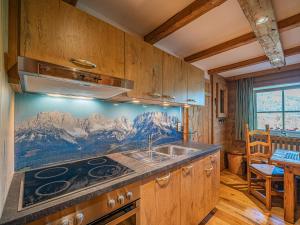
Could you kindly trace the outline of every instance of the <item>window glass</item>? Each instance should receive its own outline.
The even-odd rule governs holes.
[[[281,90],[279,91],[261,92],[257,93],[256,99],[257,103],[257,112],[261,112],[278,111],[282,111],[282,92]]]
[[[300,89],[288,89],[284,91],[285,101],[285,111],[300,111]]]
[[[291,113],[287,112],[285,114],[285,130],[294,131],[300,131],[300,112],[295,113]]]
[[[269,125],[270,129],[273,130],[278,130],[283,129],[283,122],[282,113],[257,113],[257,128],[260,129],[265,129],[265,126],[268,125]]]

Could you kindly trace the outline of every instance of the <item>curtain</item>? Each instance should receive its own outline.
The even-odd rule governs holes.
[[[235,135],[237,140],[245,140],[245,134],[244,136],[245,131],[244,127],[245,123],[248,123],[251,130],[254,129],[255,115],[255,108],[254,93],[253,89],[254,85],[254,79],[252,78],[247,78],[249,79],[244,79],[238,80],[236,86],[237,90],[236,95],[236,103],[235,124]]]

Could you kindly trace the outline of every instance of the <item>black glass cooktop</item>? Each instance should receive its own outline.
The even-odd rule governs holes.
[[[95,158],[51,167],[29,171],[25,173],[23,191],[23,200],[22,207],[25,208],[44,201],[84,188],[97,184],[99,184],[110,181],[116,178],[130,174],[134,171],[123,165],[105,156],[101,157]]]

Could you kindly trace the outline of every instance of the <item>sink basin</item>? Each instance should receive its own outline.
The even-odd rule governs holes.
[[[175,157],[187,155],[196,151],[196,150],[188,148],[182,147],[171,145],[164,145],[166,146],[162,146],[156,147],[153,149],[153,151],[167,155],[171,156],[173,158]]]
[[[139,161],[141,161],[148,164],[156,164],[162,162],[167,161],[171,159],[171,156],[157,152],[153,151],[135,151],[131,152],[123,153],[125,155],[131,158],[133,158]]]

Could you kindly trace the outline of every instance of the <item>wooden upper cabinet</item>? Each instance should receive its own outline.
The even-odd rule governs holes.
[[[204,72],[198,68],[190,64],[183,62],[183,70],[187,75],[187,96],[186,103],[190,104],[191,105],[205,105],[205,83]]]
[[[21,7],[20,48],[20,55],[32,58],[39,60],[70,67],[74,67],[93,72],[123,78],[124,76],[124,32],[123,32],[104,22],[99,20],[60,0],[43,1],[39,0],[21,0]],[[70,62],[71,58],[76,59],[87,60],[97,66],[93,69],[76,65]]]
[[[179,103],[185,103],[187,98],[187,74],[183,72],[182,67],[182,60],[166,53],[163,53],[163,85],[162,89],[163,95],[163,99],[167,101]]]
[[[134,81],[134,90],[128,92],[128,96],[133,98],[152,99],[161,99],[162,93],[162,62],[163,52],[151,45],[139,39],[126,34],[125,37],[125,78]]]

